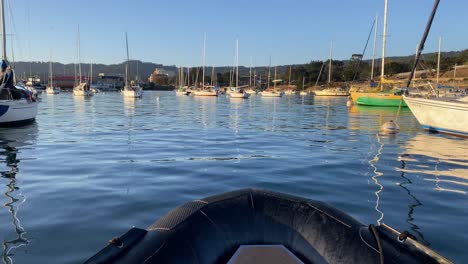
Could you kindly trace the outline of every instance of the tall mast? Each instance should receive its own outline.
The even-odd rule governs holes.
[[[93,69],[92,71],[93,67],[93,63],[90,63],[90,72],[89,83],[90,87],[92,83]]]
[[[236,52],[235,56],[236,60],[236,88],[239,87],[238,83],[239,79],[238,58],[238,37],[236,40]]]
[[[376,44],[378,28],[378,16],[376,13],[375,22],[374,36],[373,51],[372,59],[371,74],[371,80],[375,79],[374,78],[374,75],[375,59]]]
[[[409,78],[407,82],[406,87],[409,87],[414,76],[415,71],[419,60],[426,41],[428,35],[439,4],[441,0],[435,0],[433,8],[431,13],[421,40],[420,43],[416,58],[410,74]]]
[[[0,4],[1,12],[1,18],[2,36],[2,59],[6,61],[7,60],[6,47],[6,33],[5,24],[4,7],[4,2],[5,1],[1,0],[1,6]]]
[[[305,78],[303,75],[302,82],[302,89],[304,92],[305,86]]]
[[[211,86],[214,86],[214,65],[212,65],[211,81]]]
[[[332,55],[333,45],[333,41],[331,41],[330,44],[330,49],[329,64],[328,80],[328,83],[332,82],[331,81],[332,65]]]
[[[204,34],[203,51],[202,68],[203,66],[202,71],[202,87],[204,90],[205,81],[204,83],[205,77],[205,57],[206,53],[205,55],[206,49],[206,31]]]
[[[78,24],[78,36],[77,34],[78,40],[77,39],[78,43],[78,57],[79,67],[78,65],[79,69],[79,83],[80,85],[82,81],[81,79],[82,75],[81,68],[81,62],[80,45],[80,29]]]
[[[126,69],[125,75],[126,73],[125,80],[125,85],[128,86],[128,75],[129,59],[129,54],[128,43],[128,39],[127,32],[125,33],[126,41],[126,48],[127,60],[126,67],[125,71]]]
[[[440,65],[441,53],[441,49],[442,39],[440,35],[439,37],[438,54],[437,67],[437,71],[436,82],[438,86],[439,83],[439,79]]]
[[[50,76],[50,87],[53,87],[52,68],[51,56],[50,55],[49,68],[49,73],[50,71],[49,76],[50,74],[49,78]]]
[[[140,61],[136,60],[136,80],[138,86],[139,74],[139,62]]]
[[[271,61],[271,55],[269,59],[268,74],[267,89],[269,89],[270,85],[270,75]]]
[[[381,69],[381,79],[383,79],[385,75],[385,59],[386,45],[387,29],[387,25],[388,7],[388,0],[385,0],[384,14],[383,35],[382,50]],[[383,86],[381,84],[381,90],[383,90]]]
[[[252,87],[252,57],[250,57],[250,61],[249,74],[249,87]]]
[[[276,65],[275,63],[274,70],[274,82],[273,80],[274,84],[274,90],[276,90],[276,86],[277,72]]]
[[[253,73],[254,79],[253,85],[254,83],[253,87],[256,87],[257,83],[257,78],[256,69],[254,69],[254,75]]]
[[[75,76],[74,81],[74,85],[76,85],[77,75],[77,66],[75,62],[74,65],[74,78]]]

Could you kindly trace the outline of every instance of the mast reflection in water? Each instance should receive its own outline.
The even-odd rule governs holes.
[[[418,198],[413,195],[408,185],[412,185],[413,183],[410,179],[406,177],[404,172],[402,172],[401,177],[406,182],[399,183],[398,186],[399,186],[406,191],[409,196],[411,197],[414,202],[408,205],[408,209],[407,218],[406,222],[410,225],[411,230],[418,236],[418,241],[422,243],[427,246],[431,245],[430,244],[430,243],[426,241],[423,234],[420,230],[420,228],[414,223],[414,219],[415,220],[413,215],[416,208],[423,205]],[[406,163],[404,159],[400,159],[402,164],[401,169],[404,170],[406,166]]]
[[[14,250],[18,249],[20,247],[28,245],[29,241],[26,236],[26,232],[22,225],[20,220],[18,217],[18,213],[21,206],[26,200],[25,196],[21,192],[17,182],[16,176],[19,171],[19,165],[20,161],[17,156],[21,148],[31,143],[31,139],[37,135],[37,125],[33,124],[25,128],[9,129],[4,129],[0,130],[0,163],[4,163],[6,167],[0,171],[2,183],[5,182],[6,189],[3,193],[6,198],[6,202],[3,204],[7,209],[11,217],[11,222],[13,229],[15,235],[11,236],[5,235],[2,242],[2,262],[6,264],[13,263]]]

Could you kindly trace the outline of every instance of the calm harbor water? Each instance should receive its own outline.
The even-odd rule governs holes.
[[[379,134],[380,125],[397,116],[397,109],[346,107],[346,98],[303,98],[299,97],[232,99],[221,96],[217,98],[177,97],[171,92],[148,92],[140,99],[125,99],[118,93],[100,93],[91,98],[78,98],[69,93],[43,96],[36,123],[24,128],[0,130],[0,204],[0,235],[3,263],[80,263],[102,248],[110,238],[124,233],[132,226],[145,228],[174,207],[187,201],[230,190],[248,187],[266,188],[328,202],[367,224],[382,222],[400,230],[408,230],[424,243],[457,263],[468,263],[466,223],[468,219],[468,141],[447,136],[429,134],[422,131],[409,110],[402,110],[397,119],[402,131],[396,135]]]

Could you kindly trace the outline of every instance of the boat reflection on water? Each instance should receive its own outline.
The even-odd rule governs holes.
[[[7,166],[2,166],[0,182],[2,186],[5,182],[6,189],[3,193],[6,199],[4,205],[11,216],[11,222],[15,236],[9,234],[13,232],[7,232],[7,226],[4,222],[0,228],[0,234],[2,234],[2,259],[3,263],[13,263],[14,250],[18,248],[29,244],[29,239],[25,236],[26,232],[18,217],[18,213],[21,206],[26,200],[25,196],[21,192],[16,177],[19,171],[19,165],[20,161],[18,155],[23,147],[34,144],[37,136],[37,124],[34,123],[26,127],[11,129],[0,129],[0,163],[4,163]]]
[[[134,116],[135,114],[135,105],[137,100],[140,100],[140,98],[130,97],[123,97],[124,112],[125,116],[130,117]]]
[[[434,134],[422,133],[407,141],[405,145],[406,152],[400,156],[400,160],[404,161],[406,165],[399,170],[405,173],[424,175],[424,180],[434,182],[434,190],[466,194],[468,190],[468,143],[466,140]]]
[[[217,118],[216,117],[216,111],[218,99],[218,97],[212,96],[195,96],[194,98],[193,96],[194,103],[194,107],[196,107],[201,116],[197,117],[196,116],[196,120],[200,122],[205,129],[209,127],[212,124],[216,123]]]

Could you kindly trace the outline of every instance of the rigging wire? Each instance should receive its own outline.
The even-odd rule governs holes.
[[[377,22],[377,20],[378,19],[374,18],[374,22],[373,22],[370,30],[368,36],[367,40],[362,53],[362,55],[363,57],[367,49],[368,44],[375,26]],[[358,63],[354,68],[354,75],[352,81],[353,82],[355,81],[357,76],[359,72],[359,67],[362,63],[362,58],[360,59]]]

